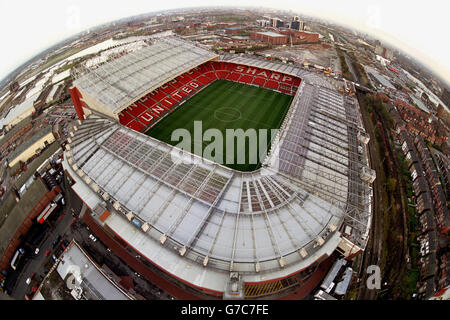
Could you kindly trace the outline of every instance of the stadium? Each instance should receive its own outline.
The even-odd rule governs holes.
[[[369,138],[362,125],[358,103],[353,97],[344,95],[324,77],[296,66],[245,55],[218,55],[199,45],[174,37],[154,40],[143,48],[77,74],[70,92],[79,120],[71,129],[63,164],[65,171],[73,181],[72,188],[89,209],[82,217],[92,231],[123,260],[151,282],[179,299],[297,299],[306,297],[324,278],[332,263],[339,257],[351,258],[365,249],[371,224],[372,184],[376,175],[369,167],[367,145]],[[187,164],[177,147],[169,142],[170,132],[181,126],[190,131],[194,120],[200,120],[207,126],[221,130],[229,126],[280,129],[271,141],[268,155],[255,166],[228,166],[202,157],[197,152],[189,155],[198,161]]]

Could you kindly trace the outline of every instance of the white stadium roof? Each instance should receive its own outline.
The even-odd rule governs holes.
[[[91,70],[74,81],[74,85],[91,95],[116,114],[133,102],[136,97],[140,97],[182,73],[216,57],[217,55],[191,43],[174,37],[157,39],[153,44],[125,55]]]
[[[370,187],[360,179],[360,169],[367,165],[365,155],[358,152],[357,134],[362,122],[352,99],[341,95],[331,83],[316,75],[291,66],[245,57],[237,57],[227,61],[273,70],[302,77],[302,82],[282,125],[279,135],[261,169],[253,172],[239,172],[193,155],[195,163],[184,163],[173,146],[132,130],[94,113],[74,129],[63,165],[77,182],[72,188],[93,209],[105,202],[112,214],[104,223],[143,255],[168,272],[195,285],[213,290],[222,291],[231,271],[239,272],[246,281],[265,281],[283,277],[308,267],[324,255],[330,255],[344,236],[338,229],[343,223],[352,227],[352,235],[346,235],[355,245],[364,248],[370,216]]]

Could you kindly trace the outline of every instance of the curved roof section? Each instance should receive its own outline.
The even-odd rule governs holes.
[[[255,56],[250,56],[242,55],[244,56],[231,55],[226,54],[220,56],[220,60],[248,66],[256,67],[266,69],[273,71],[290,75],[301,78],[305,82],[314,85],[320,86],[324,88],[336,91],[336,87],[324,77],[315,73],[300,68],[294,65],[290,64],[276,62],[267,60],[263,58],[259,58]]]

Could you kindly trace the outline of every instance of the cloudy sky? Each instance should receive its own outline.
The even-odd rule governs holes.
[[[0,38],[2,45],[0,52],[0,80],[31,57],[59,41],[79,32],[103,23],[124,17],[148,12],[186,7],[221,5],[231,6],[236,5],[288,9],[308,15],[326,19],[367,32],[402,49],[430,67],[450,83],[450,44],[448,33],[450,29],[449,13],[450,7],[449,1],[437,0],[418,1],[386,0],[280,0],[276,1],[260,0],[193,0],[189,1],[173,0],[156,1],[148,0],[105,1],[101,0],[48,0],[30,1],[16,0],[0,0]]]

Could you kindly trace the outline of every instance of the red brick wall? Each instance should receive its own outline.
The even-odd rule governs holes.
[[[273,37],[262,34],[256,32],[252,32],[250,36],[250,39],[253,40],[257,40],[274,45],[280,45],[285,44],[288,42],[288,38],[287,36],[279,37]]]

